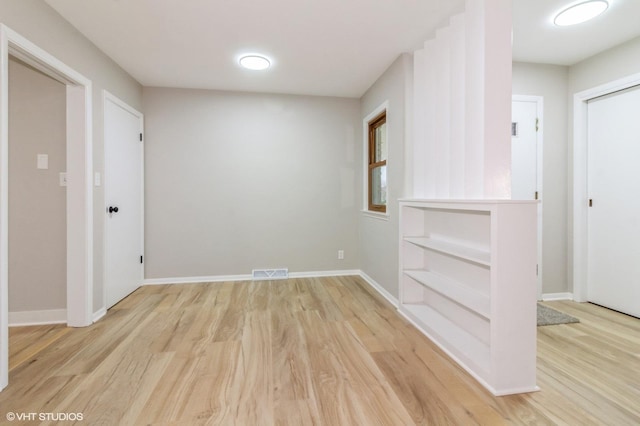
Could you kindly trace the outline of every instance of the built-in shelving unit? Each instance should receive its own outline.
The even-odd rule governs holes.
[[[400,200],[400,312],[495,395],[502,395],[534,391],[538,389],[536,385],[536,201],[440,200]]]

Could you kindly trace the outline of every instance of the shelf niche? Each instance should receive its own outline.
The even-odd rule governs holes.
[[[536,247],[536,201],[486,200],[400,200],[400,312],[490,391],[495,395],[503,395],[536,391]]]

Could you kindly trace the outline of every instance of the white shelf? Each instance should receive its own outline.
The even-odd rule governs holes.
[[[453,352],[458,356],[464,357],[467,362],[472,361],[480,369],[479,376],[486,376],[490,369],[490,358],[491,360],[490,348],[484,343],[471,334],[467,332],[429,306],[418,304],[402,304],[401,307],[408,314],[420,323],[426,324],[426,327],[438,336],[431,337],[439,337],[445,340],[445,348]]]
[[[475,248],[440,240],[424,237],[404,237],[404,240],[417,246],[457,257],[487,266],[491,266],[491,256],[490,252],[481,250]]]
[[[421,284],[445,296],[459,304],[462,305],[485,318],[490,319],[490,297],[446,277],[430,271],[422,270],[404,270],[405,274]]]
[[[536,241],[537,207],[535,201],[485,200],[412,200],[400,200],[400,256],[399,261],[400,311],[423,332],[491,392],[495,395],[506,395],[536,390]]]

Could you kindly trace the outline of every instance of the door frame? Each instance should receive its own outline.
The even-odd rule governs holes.
[[[8,147],[9,143],[8,124],[8,72],[9,54],[60,82],[66,86],[66,112],[67,118],[66,147],[67,175],[68,179],[66,211],[67,219],[67,325],[74,327],[89,326],[92,322],[93,276],[93,194],[92,181],[93,165],[92,114],[92,82],[5,25],[0,23],[0,391],[8,385],[8,206]]]
[[[573,111],[573,195],[569,207],[573,212],[573,236],[572,243],[573,257],[572,279],[573,289],[573,299],[578,302],[586,302],[588,297],[588,201],[589,197],[588,190],[588,125],[587,102],[592,99],[626,89],[640,84],[640,73],[638,73],[603,84],[574,94]]]
[[[542,286],[543,262],[542,250],[543,234],[543,202],[544,198],[543,193],[543,156],[544,134],[544,122],[543,118],[544,106],[544,96],[518,95],[513,94],[512,97],[512,102],[530,102],[536,104],[536,112],[538,120],[538,130],[536,133],[536,187],[538,192],[537,215],[537,263],[538,267],[537,274],[537,296],[538,300],[542,300],[543,291]]]
[[[107,129],[106,116],[106,108],[107,102],[111,102],[121,108],[138,118],[139,124],[139,131],[143,136],[141,142],[142,157],[140,166],[142,179],[141,184],[141,226],[140,235],[142,256],[144,253],[144,115],[139,111],[132,107],[122,100],[106,90],[103,90],[103,120],[104,124],[103,137],[106,152],[107,142],[106,133]],[[105,266],[103,276],[103,290],[104,310],[108,309],[107,289],[108,279],[108,273],[107,262],[108,252],[107,248],[109,235],[108,230],[108,220],[104,220],[104,245],[103,249],[104,255],[103,261]],[[107,208],[108,196],[108,174],[106,160],[105,158],[104,173],[105,210]],[[144,262],[142,262],[140,284],[141,286],[144,281]]]

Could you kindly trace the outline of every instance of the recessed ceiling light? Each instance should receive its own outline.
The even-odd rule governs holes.
[[[609,6],[607,0],[592,0],[580,3],[579,3],[569,7],[558,13],[554,20],[554,23],[559,26],[566,26],[573,25],[585,22],[598,16],[604,12]]]
[[[270,67],[271,63],[266,57],[258,55],[245,55],[239,59],[239,63],[245,68],[252,70],[264,70]]]

